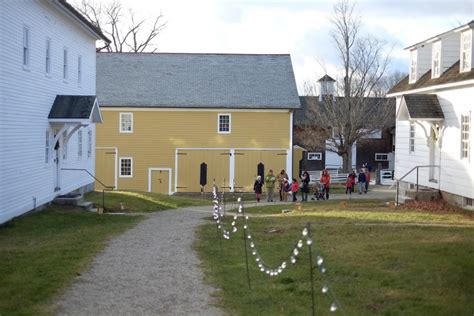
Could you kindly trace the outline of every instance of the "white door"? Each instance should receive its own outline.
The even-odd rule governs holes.
[[[438,156],[437,141],[436,134],[432,128],[430,130],[429,151],[429,165],[432,167],[429,167],[429,181],[432,182],[438,182],[437,173],[438,175],[438,167],[434,167],[438,165]]]

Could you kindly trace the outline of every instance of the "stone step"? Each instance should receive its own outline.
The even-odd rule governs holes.
[[[53,201],[53,204],[62,205],[71,205],[75,206],[83,202],[84,202],[83,197],[83,195],[79,194],[73,194],[75,195],[67,194],[69,195],[64,195],[56,197]]]
[[[84,201],[76,205],[81,208],[82,208],[87,211],[92,211],[93,207],[93,203],[88,201]]]

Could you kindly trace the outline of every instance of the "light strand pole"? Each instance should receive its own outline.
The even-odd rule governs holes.
[[[312,243],[313,239],[310,222],[307,223],[308,234],[307,241],[309,254],[309,258],[310,278],[311,289],[312,309],[312,315],[314,316],[315,314],[315,305],[314,284],[313,272],[312,251]]]
[[[248,284],[249,289],[251,289],[251,282],[249,270],[248,253],[247,240],[247,236],[248,224],[246,220],[244,206],[243,208],[243,203],[241,200],[242,210],[242,215],[244,219],[244,227],[243,232],[244,244],[245,252],[246,268]]]

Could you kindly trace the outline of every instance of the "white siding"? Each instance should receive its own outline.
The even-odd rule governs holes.
[[[73,22],[64,16],[54,7],[46,2],[32,1],[0,1],[0,75],[0,161],[1,165],[0,198],[0,223],[34,208],[34,198],[38,206],[50,201],[57,195],[66,193],[93,182],[89,176],[80,172],[65,171],[62,180],[61,191],[55,193],[55,163],[45,165],[45,132],[49,125],[47,118],[56,94],[95,95],[95,40]],[[70,141],[67,161],[63,163],[63,167],[78,168],[86,168],[93,173],[95,157],[78,159],[75,149],[78,135],[74,135]],[[27,70],[22,67],[22,47],[23,27],[26,23],[30,30],[30,64]],[[69,80],[64,82],[62,74],[63,47],[69,47]],[[47,38],[51,39],[51,73],[46,76],[45,69],[46,48],[45,44]],[[82,82],[80,88],[77,82],[77,55],[82,55]],[[95,139],[95,128],[93,128],[93,139]]]
[[[437,93],[445,118],[444,122],[445,130],[442,139],[441,148],[439,158],[439,165],[441,166],[439,183],[437,184],[428,181],[429,177],[427,168],[420,169],[419,180],[421,185],[427,186],[451,193],[471,198],[474,198],[474,141],[472,135],[470,141],[470,161],[461,159],[461,143],[460,120],[461,114],[473,113],[474,111],[474,86],[469,87],[439,91],[433,91]],[[399,179],[412,168],[418,165],[429,165],[429,149],[426,137],[422,127],[416,124],[415,153],[409,154],[409,121],[397,121],[396,130],[395,177]],[[416,183],[416,173],[413,173],[404,180],[412,183]],[[400,103],[401,97],[397,97],[397,111]],[[474,131],[472,127],[472,114],[471,115],[471,136]],[[422,122],[424,126],[428,127],[428,123]]]
[[[442,39],[441,65],[441,74],[445,71],[458,61],[460,57],[460,37],[459,33],[451,33]]]
[[[426,44],[422,47],[418,47],[417,50],[417,73],[416,80],[418,81],[427,71],[431,69],[432,44]]]

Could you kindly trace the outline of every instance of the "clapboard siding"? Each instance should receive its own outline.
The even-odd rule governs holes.
[[[462,88],[433,91],[428,91],[425,93],[436,93],[445,116],[444,124],[445,128],[442,139],[439,162],[440,167],[440,180],[438,184],[434,183],[428,181],[429,175],[428,169],[420,169],[419,177],[421,185],[435,188],[447,192],[465,197],[474,198],[474,116],[474,85]],[[415,166],[429,164],[429,147],[423,129],[420,125],[416,124],[415,153],[409,154],[409,121],[397,121],[396,132],[395,177],[399,178]],[[461,115],[471,113],[471,118],[470,161],[461,158],[461,138],[460,123]],[[409,175],[405,180],[412,183],[416,183],[416,174]],[[400,104],[401,97],[397,97],[397,110]],[[423,125],[428,129],[428,124],[424,121]]]
[[[460,49],[459,34],[457,33],[453,33],[442,39],[441,52],[441,74],[449,68],[460,59]]]
[[[47,118],[56,94],[95,95],[95,39],[59,11],[51,3],[36,1],[0,1],[0,32],[1,36],[0,67],[1,71],[0,82],[1,99],[0,108],[1,124],[0,128],[1,160],[2,166],[0,188],[0,223],[30,210],[34,207],[34,197],[37,206],[51,201],[56,195],[66,193],[93,182],[91,178],[83,173],[64,172],[61,182],[61,191],[54,193],[55,181],[55,167],[53,163],[45,164],[45,132],[50,127]],[[69,156],[62,167],[77,168],[84,168],[94,172],[95,150],[92,150],[92,156],[87,158],[87,128],[83,130],[83,159],[77,159],[77,133],[72,137],[68,146]],[[26,24],[30,31],[30,65],[26,70],[22,64],[22,52],[23,28]],[[51,39],[51,72],[48,76],[45,71],[46,39]],[[62,74],[64,46],[68,48],[68,79],[64,80]],[[82,82],[78,83],[78,55],[82,58]],[[92,131],[95,140],[95,127],[89,127]]]

